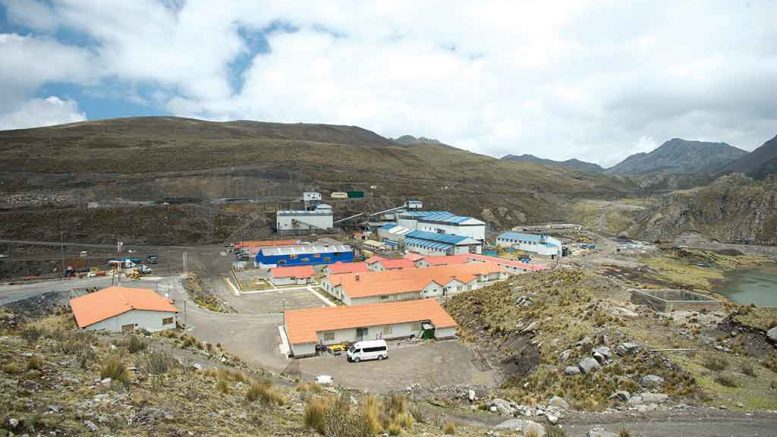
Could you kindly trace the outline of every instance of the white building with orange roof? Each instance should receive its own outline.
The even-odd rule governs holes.
[[[315,276],[315,271],[313,267],[309,265],[303,266],[274,267],[270,269],[269,275],[269,279],[272,284],[277,286],[282,285],[305,285],[311,282]]]
[[[413,301],[373,304],[354,307],[344,306],[312,308],[285,311],[283,330],[292,356],[299,357],[315,355],[317,345],[326,345],[376,339],[396,339],[414,337],[427,337],[426,332],[431,332],[434,338],[450,338],[455,336],[457,325],[455,321],[436,300]]]
[[[503,268],[494,263],[473,263],[457,265],[414,268],[336,275],[325,278],[322,282],[323,288],[331,295],[347,305],[361,305],[373,303],[423,299],[444,296],[482,287],[507,278],[508,274]]]
[[[78,327],[82,329],[95,330],[102,330],[114,332],[133,332],[140,329],[152,332],[176,328],[176,316],[179,311],[168,299],[157,294],[154,290],[141,288],[110,287],[105,289],[78,297],[70,300],[70,305]]]

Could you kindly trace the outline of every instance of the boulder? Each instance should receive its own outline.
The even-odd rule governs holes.
[[[598,361],[593,358],[589,357],[579,361],[578,366],[584,374],[588,374],[601,367]]]
[[[610,432],[605,429],[600,427],[596,427],[588,431],[589,432],[585,435],[588,437],[618,437],[618,434],[614,433],[615,432]]]
[[[567,350],[562,351],[559,357],[559,358],[561,361],[565,361],[569,359],[570,356],[572,351],[569,349],[565,349]]]
[[[576,366],[567,366],[565,369],[564,373],[567,375],[577,375],[581,373],[580,368]]]
[[[9,425],[12,429],[16,428],[19,424],[20,423],[18,419],[14,418],[9,418],[8,421]]]
[[[630,393],[627,391],[620,390],[615,392],[608,397],[616,401],[625,402],[629,401],[631,397]]]
[[[515,410],[508,401],[501,399],[497,398],[492,401],[491,405],[496,408],[500,415],[509,416],[513,416]]]
[[[560,418],[558,415],[552,413],[548,413],[546,416],[547,419],[550,424],[557,424]]]
[[[610,348],[606,346],[602,346],[598,347],[593,350],[593,354],[598,354],[604,357],[605,360],[609,360],[611,358],[612,354]]]
[[[540,325],[539,321],[536,321],[536,320],[531,323],[525,328],[520,332],[524,333],[528,333],[536,331],[539,327]]]
[[[562,398],[557,396],[553,396],[548,402],[548,407],[553,407],[564,410],[569,409],[569,405],[567,401],[566,400]]]
[[[541,437],[545,435],[545,428],[540,424],[531,420],[519,419],[509,419],[495,426],[494,429],[499,430],[510,430],[517,431],[525,435],[532,433],[537,436]]]
[[[476,394],[474,390],[470,389],[468,391],[468,400],[471,402],[475,401],[476,397]]]
[[[96,432],[99,431],[99,427],[93,422],[89,420],[85,420],[84,423],[84,424],[88,430],[92,432]]]
[[[658,404],[663,403],[667,401],[669,397],[667,394],[661,393],[655,393],[647,392],[641,394],[642,402],[648,404]]]
[[[606,357],[601,354],[597,352],[594,352],[592,355],[595,360],[599,363],[601,364],[605,364],[607,360]]]
[[[661,387],[664,383],[664,379],[660,376],[649,374],[651,375],[646,375],[640,378],[640,386],[647,388],[656,388]]]
[[[631,396],[629,400],[627,401],[628,405],[633,406],[637,406],[643,404],[642,396],[640,395],[633,395],[635,396]]]
[[[774,327],[773,327],[767,331],[767,337],[773,342],[777,343],[777,326],[776,326]]]
[[[615,353],[621,356],[626,355],[632,355],[637,352],[640,348],[638,344],[634,343],[626,342],[619,345],[615,347]]]

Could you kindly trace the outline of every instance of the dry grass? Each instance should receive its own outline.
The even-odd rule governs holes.
[[[102,379],[111,378],[111,380],[119,382],[125,385],[129,384],[130,375],[126,365],[120,356],[116,355],[109,355],[103,360],[100,375]]]
[[[215,387],[218,393],[227,394],[230,392],[230,388],[229,383],[227,380],[223,379],[218,379],[216,382]]]
[[[445,435],[455,435],[456,433],[457,428],[454,422],[447,422],[442,426],[442,430]]]
[[[285,405],[286,399],[282,392],[273,386],[271,381],[267,380],[260,380],[258,381],[253,381],[246,392],[246,398],[249,402],[253,402],[257,400],[261,400],[265,403],[273,405]]]
[[[26,366],[27,370],[40,370],[43,366],[43,360],[37,355],[32,355],[28,360]]]

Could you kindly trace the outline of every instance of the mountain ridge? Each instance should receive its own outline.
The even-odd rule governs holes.
[[[661,172],[673,174],[696,173],[715,173],[720,171],[729,163],[746,155],[746,151],[722,142],[691,141],[673,137],[651,152],[642,152],[631,155],[616,165],[607,169],[606,173],[612,175],[642,175]]]
[[[499,159],[509,161],[518,161],[533,162],[545,165],[556,166],[560,166],[588,172],[599,173],[603,172],[604,168],[595,163],[591,163],[574,158],[563,161],[559,161],[536,157],[536,156],[530,154],[516,155],[508,154]]]

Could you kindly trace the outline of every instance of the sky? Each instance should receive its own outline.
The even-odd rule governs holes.
[[[357,125],[391,138],[406,134],[437,139],[447,144],[496,157],[527,153],[550,159],[577,158],[609,166],[636,152],[648,152],[669,138],[722,141],[750,151],[777,134],[777,0],[680,0],[468,1],[384,1],[129,0],[0,0],[0,130],[127,116],[172,115],[220,121],[240,119]]]

